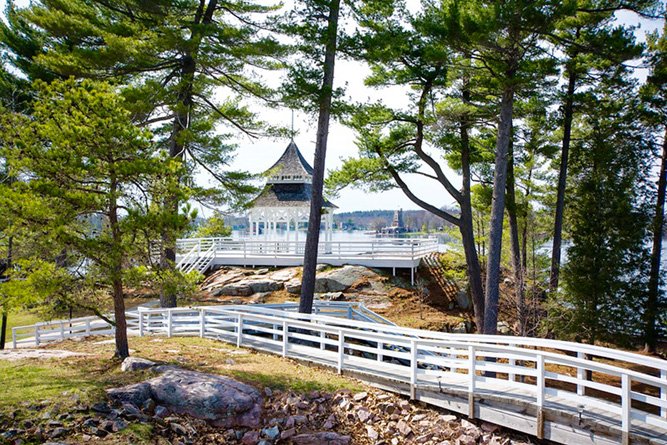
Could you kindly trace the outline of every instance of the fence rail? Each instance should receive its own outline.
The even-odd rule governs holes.
[[[535,410],[530,432],[538,437],[564,442],[567,435],[553,426],[546,429],[545,411],[554,410],[607,425],[618,434],[616,442],[629,443],[631,436],[649,437],[655,443],[667,443],[667,362],[659,359],[597,346],[532,338],[445,333],[397,327],[359,304],[328,304],[316,305],[317,313],[307,315],[294,312],[295,305],[284,305],[142,309],[132,314],[128,326],[140,335],[193,336],[217,339],[235,344],[330,366],[338,370],[389,382],[386,387],[405,385],[412,397],[432,401],[435,394],[451,391],[468,394],[467,415],[479,416],[480,397],[494,396],[515,403],[527,403]],[[51,328],[52,338],[88,335],[88,331],[78,328],[82,323],[85,327],[93,320],[79,319],[70,334],[62,331],[62,321]],[[587,442],[585,428],[582,443],[607,443],[598,436]],[[47,338],[44,331],[38,337]]]

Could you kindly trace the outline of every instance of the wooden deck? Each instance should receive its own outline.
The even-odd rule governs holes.
[[[202,273],[213,266],[242,266],[247,267],[264,266],[279,267],[298,266],[303,264],[305,242],[289,241],[262,241],[236,240],[220,238],[199,238],[197,239],[180,239],[177,244],[177,268],[187,271],[196,270]],[[438,248],[436,239],[379,239],[366,241],[339,241],[323,242],[319,244],[318,263],[339,266],[348,264],[379,268],[400,269],[410,269],[414,282],[414,271],[419,265],[422,258],[431,253],[436,252]]]
[[[137,335],[198,336],[231,343],[329,367],[378,387],[436,406],[559,443],[575,445],[638,444],[667,445],[667,361],[619,350],[567,342],[534,338],[445,333],[399,327],[366,309],[359,303],[335,302],[316,302],[316,315],[297,314],[295,304],[199,307],[168,309],[142,309],[128,313],[128,330]],[[73,332],[67,328],[67,321],[58,323],[48,332],[40,332],[40,326],[24,327],[29,332],[34,329],[36,338],[41,340],[91,335],[91,320],[85,319],[77,323]]]

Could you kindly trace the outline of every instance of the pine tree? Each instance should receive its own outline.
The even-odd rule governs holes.
[[[661,269],[662,242],[664,231],[664,204],[667,191],[667,28],[663,28],[662,35],[654,34],[648,39],[651,72],[641,92],[648,113],[649,123],[653,128],[657,138],[662,132],[662,144],[658,177],[658,184],[654,208],[652,228],[652,247],[647,300],[643,318],[644,323],[643,332],[644,345],[647,352],[656,352],[660,321],[667,322],[659,314],[665,314],[665,308],[667,304],[664,293]]]
[[[552,310],[550,317],[558,334],[593,343],[602,339],[619,343],[637,335],[641,326],[639,317],[646,291],[648,258],[646,246],[650,213],[646,202],[650,190],[648,179],[651,148],[642,125],[637,125],[639,104],[635,96],[634,84],[626,78],[622,68],[607,70],[605,82],[587,93],[582,105],[582,117],[578,122],[571,160],[570,221],[572,245],[568,250],[568,260],[563,270],[564,288],[562,297],[551,298]]]
[[[9,164],[16,172],[31,178],[17,189],[9,201],[12,211],[32,227],[33,231],[44,231],[90,262],[87,273],[109,287],[114,303],[114,317],[117,355],[122,358],[129,355],[125,322],[124,281],[130,258],[137,249],[135,238],[138,230],[152,227],[163,233],[178,226],[153,205],[162,199],[163,194],[173,195],[178,189],[173,175],[179,171],[179,165],[167,156],[157,154],[149,132],[134,125],[121,97],[107,84],[87,80],[80,83],[69,80],[37,84],[38,94],[31,117],[18,126],[4,127],[1,137],[5,147],[9,148]]]
[[[334,89],[334,74],[339,42],[339,21],[341,6],[340,0],[309,0],[300,4],[289,14],[281,29],[294,38],[298,56],[289,69],[289,81],[284,90],[284,100],[289,105],[317,113],[318,119],[312,180],[312,187],[306,243],[304,250],[303,271],[299,311],[303,313],[311,313],[313,304],[321,220],[324,202],[323,193],[327,144],[334,97],[338,94]]]
[[[276,68],[283,50],[273,37],[262,31],[263,26],[258,17],[271,13],[275,8],[250,2],[224,3],[217,0],[195,1],[162,0],[149,2],[130,0],[118,3],[95,0],[71,0],[73,1],[35,3],[24,9],[11,11],[9,25],[2,28],[2,43],[15,67],[31,78],[66,77],[107,79],[124,86],[127,107],[132,111],[133,120],[141,125],[151,126],[161,141],[158,147],[186,166],[177,179],[185,186],[199,192],[199,198],[214,203],[231,205],[255,190],[246,183],[249,174],[225,170],[235,146],[231,138],[238,134],[255,137],[268,131],[242,101],[246,97],[271,100],[271,91],[258,81],[257,71]],[[175,258],[175,238],[166,233],[161,236],[163,247],[162,268],[172,268]],[[194,185],[192,178],[197,170],[214,177],[219,186],[208,191]],[[181,219],[178,215],[180,203],[176,196],[166,197],[163,206],[171,212],[174,221]],[[162,306],[176,306],[176,296],[162,293]]]

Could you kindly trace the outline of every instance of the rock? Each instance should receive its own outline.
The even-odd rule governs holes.
[[[159,405],[158,404],[155,408],[154,416],[161,419],[165,418],[169,415],[169,411],[166,407]]]
[[[95,419],[91,418],[87,419],[82,423],[82,426],[89,428],[97,427],[99,425],[99,421]]]
[[[282,282],[278,282],[273,280],[268,279],[266,280],[255,280],[249,281],[249,285],[253,293],[263,293],[276,291],[281,290],[284,286]]]
[[[321,300],[332,301],[345,301],[345,295],[341,292],[326,292],[328,293],[317,294],[317,299]]]
[[[128,357],[123,360],[121,367],[121,371],[126,372],[131,372],[139,370],[148,369],[156,365],[156,363],[152,361],[143,358],[137,357]]]
[[[316,432],[318,433],[301,434],[293,437],[292,440],[293,444],[298,445],[348,445],[352,442],[350,436],[345,436],[332,432]]]
[[[408,424],[402,418],[397,424],[396,426],[398,430],[403,436],[407,436],[412,433],[412,430]]]
[[[152,414],[154,413],[156,406],[156,402],[152,399],[148,399],[143,403],[142,408],[142,409],[145,413]]]
[[[273,395],[273,391],[269,387],[265,387],[264,390],[264,392],[267,397],[271,397]]]
[[[188,430],[182,425],[178,423],[171,423],[170,425],[170,429],[176,434],[182,436],[187,436],[188,434]]]
[[[439,418],[439,420],[447,423],[456,421],[457,419],[457,417],[453,415],[440,415]]]
[[[379,436],[378,432],[372,427],[370,426],[366,426],[367,433],[370,440],[371,439],[373,441],[377,440]]]
[[[91,409],[96,412],[105,414],[111,412],[111,409],[107,403],[103,402],[99,402],[91,406]]]
[[[221,427],[244,426],[253,428],[259,425],[262,403],[262,397],[258,390],[253,387],[227,377],[174,368],[170,368],[161,375],[142,383],[106,391],[113,400],[141,402],[134,404],[141,406],[146,399],[152,397],[157,404],[162,405],[177,414],[186,414],[196,418],[209,421],[215,426]]]
[[[122,403],[125,402],[133,404],[137,406],[142,406],[146,400],[151,399],[151,386],[146,382],[139,383],[119,388],[107,389],[107,395],[111,400]]]
[[[241,443],[244,445],[255,445],[259,442],[260,438],[259,432],[255,431],[248,431],[242,436]]]
[[[215,290],[213,293],[214,296],[219,296],[223,295],[230,296],[249,296],[254,293],[247,281],[240,281],[242,282],[230,283]]]
[[[365,423],[368,419],[372,417],[372,414],[365,408],[363,407],[357,410],[357,416],[360,422]]]
[[[277,426],[273,426],[273,427],[263,429],[261,434],[270,440],[274,440],[280,435],[280,431],[278,427]]]
[[[357,402],[361,401],[367,398],[368,397],[368,393],[366,392],[362,392],[358,393],[353,396],[353,400]]]
[[[61,427],[57,427],[59,428],[55,428],[50,434],[50,438],[57,438],[62,437],[68,434],[69,430],[65,428]]]
[[[300,294],[301,290],[301,284],[302,284],[300,279],[294,279],[289,281],[284,284],[284,287],[287,292],[291,294]]]
[[[283,431],[280,436],[281,439],[284,440],[288,439],[296,435],[296,429],[294,428],[290,428],[290,429]]]
[[[379,279],[379,276],[374,272],[366,267],[346,265],[339,269],[335,269],[324,272],[316,277],[315,292],[320,293],[345,291],[357,282],[363,279],[375,278]]]

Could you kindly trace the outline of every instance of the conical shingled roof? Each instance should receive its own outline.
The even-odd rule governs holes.
[[[272,183],[283,180],[289,180],[293,181],[302,179],[306,180],[310,180],[313,173],[313,169],[306,160],[301,153],[294,141],[290,141],[288,146],[276,163],[267,170],[269,178],[267,183]]]
[[[268,176],[266,185],[258,197],[251,202],[251,207],[308,207],[312,194],[312,177],[313,169],[300,152],[294,141],[290,141],[289,145],[275,164],[264,173]],[[338,207],[324,197],[324,207],[334,209]]]

